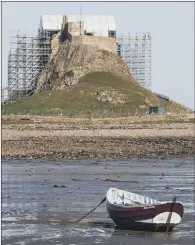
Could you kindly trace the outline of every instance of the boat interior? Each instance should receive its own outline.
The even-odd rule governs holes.
[[[114,188],[110,188],[108,192],[107,193],[107,198],[109,201],[110,202],[116,205],[125,206],[150,205],[159,204],[162,203],[158,201],[150,198],[148,197],[143,196],[132,192],[129,192],[122,190]]]

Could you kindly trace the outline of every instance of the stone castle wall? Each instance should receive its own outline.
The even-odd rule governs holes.
[[[72,44],[76,44],[75,45],[80,44],[91,45],[89,46],[95,47],[99,49],[108,51],[112,53],[116,54],[117,49],[116,42],[115,38],[110,37],[98,36],[90,36],[85,34],[87,33],[84,33],[84,22],[72,22],[66,23],[65,21],[62,25],[62,30],[58,32],[58,33],[54,35],[51,41],[51,55],[50,59],[51,59],[55,56],[58,51],[61,42],[68,40],[72,42]]]
[[[116,40],[113,38],[109,37],[105,37],[89,36],[72,36],[72,40],[71,40],[73,44],[81,44],[90,45],[97,48],[111,52],[115,54],[116,54]]]

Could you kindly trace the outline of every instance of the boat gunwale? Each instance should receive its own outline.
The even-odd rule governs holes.
[[[140,208],[157,206],[159,205],[170,204],[174,201],[159,201],[155,199],[149,198],[151,197],[146,197],[148,198],[157,202],[158,203],[150,204],[142,204],[142,203],[134,205],[124,206],[126,205],[122,206],[120,205],[122,204],[118,204],[110,201],[110,199],[108,197],[108,193],[115,189],[116,190],[124,191],[128,193],[131,193],[136,194],[140,196],[145,197],[145,196],[135,193],[124,190],[119,189],[115,188],[111,188],[107,191],[106,196],[106,202],[113,206],[118,207],[124,209],[122,208],[127,208],[142,207]],[[181,204],[183,207],[183,203],[180,201],[174,203],[177,204]]]
[[[120,209],[127,208],[132,208],[130,209],[134,208],[138,208],[138,207],[142,208],[147,207],[147,208],[152,207],[150,208],[155,207],[161,205],[170,204],[173,202],[171,201],[167,201],[166,203],[166,201],[161,203],[151,204],[145,204],[135,205],[129,206],[131,205],[127,206],[121,206],[121,204],[117,204],[110,202],[106,197],[106,202],[110,205],[111,205],[115,207],[122,208]],[[183,207],[183,203],[181,202],[177,202],[174,204],[181,204]]]

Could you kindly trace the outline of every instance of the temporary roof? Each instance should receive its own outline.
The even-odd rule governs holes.
[[[89,33],[89,32],[93,32],[95,36],[108,36],[108,31],[115,31],[116,29],[116,25],[115,20],[113,16],[102,15],[96,16],[98,15],[65,15],[67,16],[67,20],[68,22],[72,22],[83,21],[84,23],[84,30]],[[63,22],[63,15],[42,15],[41,18],[41,24],[40,24],[43,29],[50,30],[60,30]]]
[[[63,22],[63,15],[42,15],[41,18],[40,23],[40,27],[44,29],[45,30],[60,30],[61,28],[61,26]]]

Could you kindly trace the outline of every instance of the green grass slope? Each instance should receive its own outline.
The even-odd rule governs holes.
[[[38,93],[25,99],[8,104],[2,106],[2,114],[23,114],[52,115],[57,115],[61,114],[67,116],[79,116],[91,114],[95,117],[99,117],[106,113],[107,116],[123,116],[129,113],[143,113],[148,110],[148,106],[157,106],[159,102],[156,96],[148,90],[140,86],[138,82],[127,77],[118,76],[105,72],[94,72],[88,74],[80,79],[78,84],[63,90],[53,91],[46,91]]]
[[[170,100],[167,104],[165,110],[166,108],[166,112],[173,112],[177,114],[180,113],[184,113],[188,111],[190,112],[188,113],[192,113],[192,110],[188,109],[187,109],[183,106],[179,104],[174,101]]]

